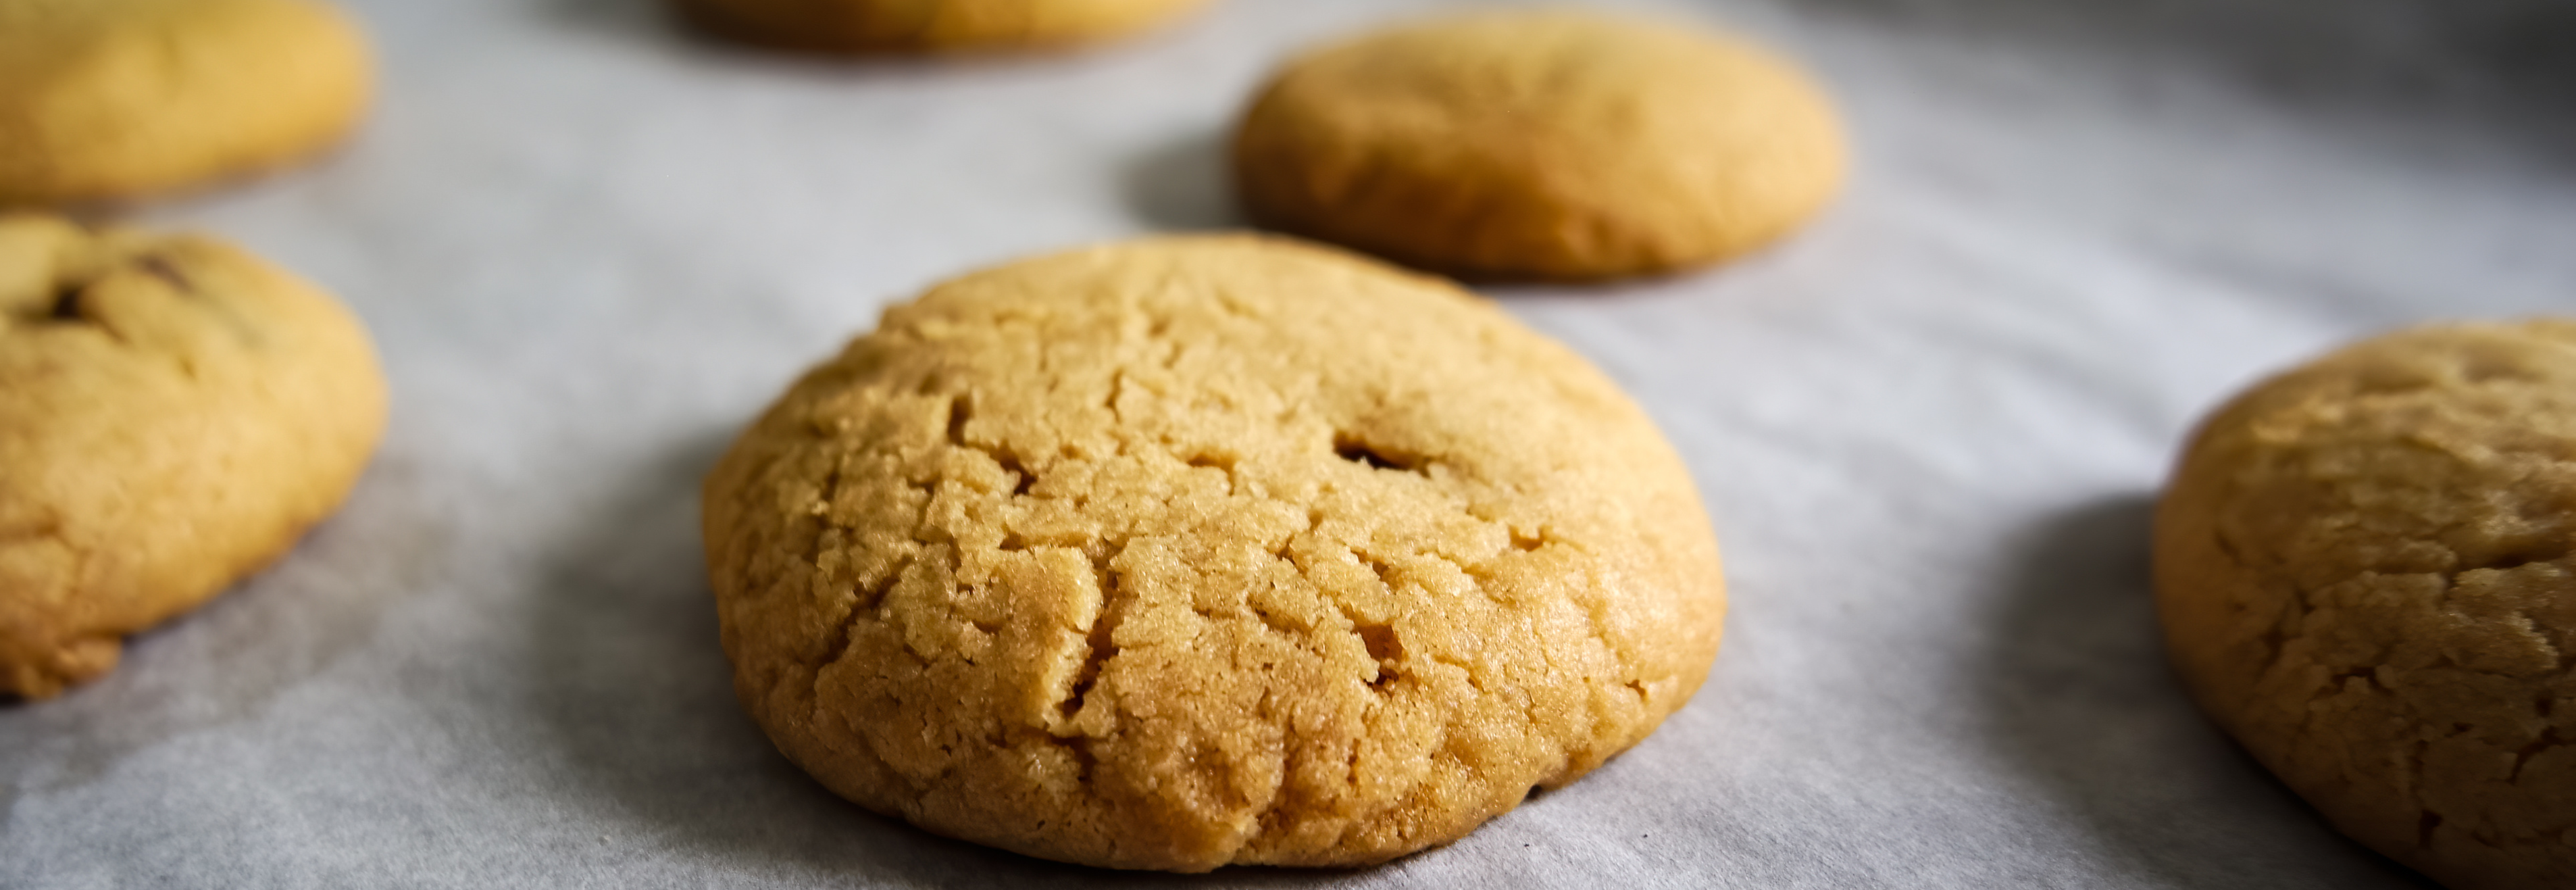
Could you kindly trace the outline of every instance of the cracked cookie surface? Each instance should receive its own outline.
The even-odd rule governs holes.
[[[1156,26],[1203,4],[1207,0],[675,0],[681,11],[702,28],[733,39],[794,49],[829,52],[926,52],[1058,46],[1108,39]]]
[[[2195,438],[2158,512],[2156,567],[2161,612],[2177,668],[2206,710],[2244,746],[2348,835],[2455,888],[2538,888],[2576,885],[2576,740],[2576,472],[2576,321],[2535,321],[2518,324],[2426,327],[2363,342],[2258,386],[2216,414]]]
[[[784,753],[842,796],[941,833],[1052,859],[1117,867],[1201,871],[1227,864],[1356,865],[1456,840],[1541,787],[1564,785],[1640,740],[1698,688],[1716,651],[1725,599],[1714,537],[1687,471],[1646,415],[1585,361],[1454,286],[1294,241],[1212,236],[1144,240],[1025,261],[942,284],[801,380],[739,439],[705,483],[705,535],[724,636],[742,701]]]
[[[43,699],[113,668],[125,636],[193,607],[286,552],[305,529],[335,509],[354,483],[384,426],[386,392],[360,323],[327,296],[236,248],[208,238],[114,230],[93,233],[46,215],[0,215],[0,692]]]
[[[1839,125],[1822,92],[1792,66],[1749,44],[1672,25],[1574,10],[1522,8],[1453,14],[1371,33],[1311,51],[1282,68],[1251,106],[1234,136],[1233,159],[1236,187],[1250,215],[1262,224],[1358,248],[1422,268],[1482,278],[1580,280],[1656,274],[1722,261],[1773,241],[1815,214],[1840,186],[1845,160]]]
[[[311,154],[338,140],[361,115],[371,90],[371,57],[354,23],[334,6],[314,0],[0,0],[0,206],[138,197],[253,172]]]

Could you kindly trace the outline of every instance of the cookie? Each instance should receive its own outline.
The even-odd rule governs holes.
[[[1064,862],[1198,872],[1232,863],[1325,866],[1373,863],[1457,839],[1540,788],[1567,784],[1646,736],[1698,688],[1717,649],[1725,595],[1712,530],[1684,466],[1641,410],[1584,360],[1457,288],[1326,249],[1248,236],[1149,239],[1020,262],[939,285],[802,379],[736,442],[705,483],[704,531],[724,639],[742,701],[783,752],[840,795],[939,833]]]
[[[1037,47],[1084,43],[1121,36],[1163,23],[1202,4],[1205,0],[674,0],[683,14],[703,29],[732,39],[784,48],[828,52],[928,52]]]
[[[387,394],[367,337],[357,321],[323,293],[232,246],[203,236],[168,237],[131,231],[87,232],[54,217],[0,215],[0,692],[41,700],[114,667],[123,637],[188,610],[285,553],[305,529],[335,509],[351,488],[384,426]]]
[[[2158,511],[2155,562],[2160,607],[2174,664],[2208,714],[2344,833],[2457,889],[2575,887],[2576,880],[2576,658],[2576,321],[2425,327],[2363,342],[2255,387],[2208,420],[2189,448]]]
[[[1823,93],[1790,65],[1747,43],[1676,27],[1571,10],[1504,9],[1455,14],[1368,34],[1305,53],[1274,76],[1239,123],[1232,146],[1234,179],[1245,211],[1265,226],[1337,242],[1422,268],[1483,279],[1592,280],[1664,273],[1721,261],[1771,242],[1813,215],[1838,189],[1846,162],[1840,129]]]
[[[246,174],[307,156],[337,141],[358,120],[372,87],[369,54],[355,25],[334,7],[314,0],[0,0],[0,206],[138,197]]]

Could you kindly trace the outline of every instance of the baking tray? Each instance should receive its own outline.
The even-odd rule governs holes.
[[[1230,0],[1175,28],[1093,52],[959,61],[833,61],[749,51],[690,38],[650,0],[354,1],[383,53],[382,101],[361,136],[319,165],[110,217],[229,235],[343,295],[379,337],[395,398],[390,438],[347,507],[281,564],[197,613],[137,638],[119,672],[57,701],[0,708],[0,887],[519,887],[1486,886],[2404,888],[2420,880],[2337,836],[2198,716],[2169,675],[2154,625],[2145,560],[2151,500],[2188,424],[2231,390],[2335,342],[2415,320],[2567,310],[2576,284],[2576,14],[2559,2],[1879,0],[1640,2],[1613,5],[1735,27],[1806,61],[1839,97],[1857,147],[1852,185],[1819,223],[1776,249],[1711,273],[1605,288],[1487,289],[1504,307],[1602,364],[1665,426],[1703,486],[1724,543],[1735,610],[1710,684],[1652,738],[1577,785],[1540,796],[1457,844],[1361,872],[1231,869],[1196,878],[1059,866],[930,836],[836,800],[779,757],[733,703],[697,541],[697,481],[734,432],[800,371],[934,280],[1025,254],[1146,232],[1238,226],[1223,184],[1222,136],[1247,93],[1282,55],[1307,42],[1448,4],[1407,0]]]

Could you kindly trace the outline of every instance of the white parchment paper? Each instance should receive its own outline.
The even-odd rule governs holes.
[[[836,800],[779,758],[731,700],[696,537],[696,481],[736,429],[803,368],[935,279],[1030,252],[1151,231],[1232,225],[1218,146],[1235,108],[1278,57],[1306,42],[1444,4],[1411,0],[1229,0],[1180,28],[1094,53],[956,63],[811,61],[710,44],[679,32],[650,0],[362,0],[385,60],[380,110],[354,144],[319,166],[118,216],[230,235],[342,294],[379,336],[396,397],[391,437],[350,504],[282,564],[196,614],[138,638],[119,673],[53,703],[0,707],[0,887],[635,887],[1374,886],[2375,888],[2420,881],[2334,834],[2198,717],[2168,674],[2154,628],[2144,554],[2151,497],[2187,425],[2231,389],[2337,341],[2417,319],[2576,310],[2576,19],[2560,0],[1678,0],[1616,4],[1734,26],[1806,60],[1843,100],[1858,151],[1851,191],[1819,224],[1776,251],[1713,273],[1609,289],[1493,291],[1511,310],[1590,356],[1633,390],[1689,458],[1720,525],[1736,602],[1710,685],[1653,738],[1578,785],[1540,797],[1454,846],[1356,873],[1233,869],[1198,878],[1119,874],[1044,863],[928,836]]]

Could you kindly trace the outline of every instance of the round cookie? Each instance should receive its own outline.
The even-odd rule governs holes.
[[[2158,513],[2154,568],[2171,657],[2205,711],[2346,834],[2459,890],[2576,886],[2576,662],[2576,322],[2536,321],[2519,324],[2427,327],[2366,341],[2255,387],[2208,420],[2182,460]]]
[[[1718,647],[1724,595],[1715,539],[1686,469],[1646,416],[1585,361],[1454,286],[1292,241],[1213,235],[1145,240],[1025,261],[942,284],[805,377],[739,439],[706,481],[704,533],[738,695],[784,753],[842,796],[934,831],[1050,859],[1113,867],[1203,871],[1231,863],[1317,866],[1370,864],[1457,839],[1539,788],[1567,784],[1643,738],[1698,688]]]
[[[1103,40],[1152,27],[1203,4],[1206,0],[675,0],[683,14],[706,30],[737,40],[786,48],[828,52],[947,51],[1063,45]]]
[[[304,530],[342,502],[372,450],[385,420],[386,391],[365,333],[353,317],[314,288],[226,244],[199,236],[164,237],[129,231],[90,233],[53,217],[0,215],[0,693],[43,699],[113,668],[124,636],[193,607],[286,552]]]
[[[1788,64],[1746,43],[1672,27],[1572,10],[1510,9],[1456,14],[1372,33],[1306,53],[1276,74],[1242,119],[1233,143],[1234,177],[1246,211],[1264,225],[1348,245],[1422,268],[1477,278],[1583,280],[1663,273],[1728,259],[1772,241],[1813,215],[1838,190],[1846,161],[1839,126],[1821,91]]]
[[[358,119],[371,89],[371,62],[361,34],[337,8],[314,0],[0,0],[0,206],[133,197],[248,173],[310,154],[338,140]]]

